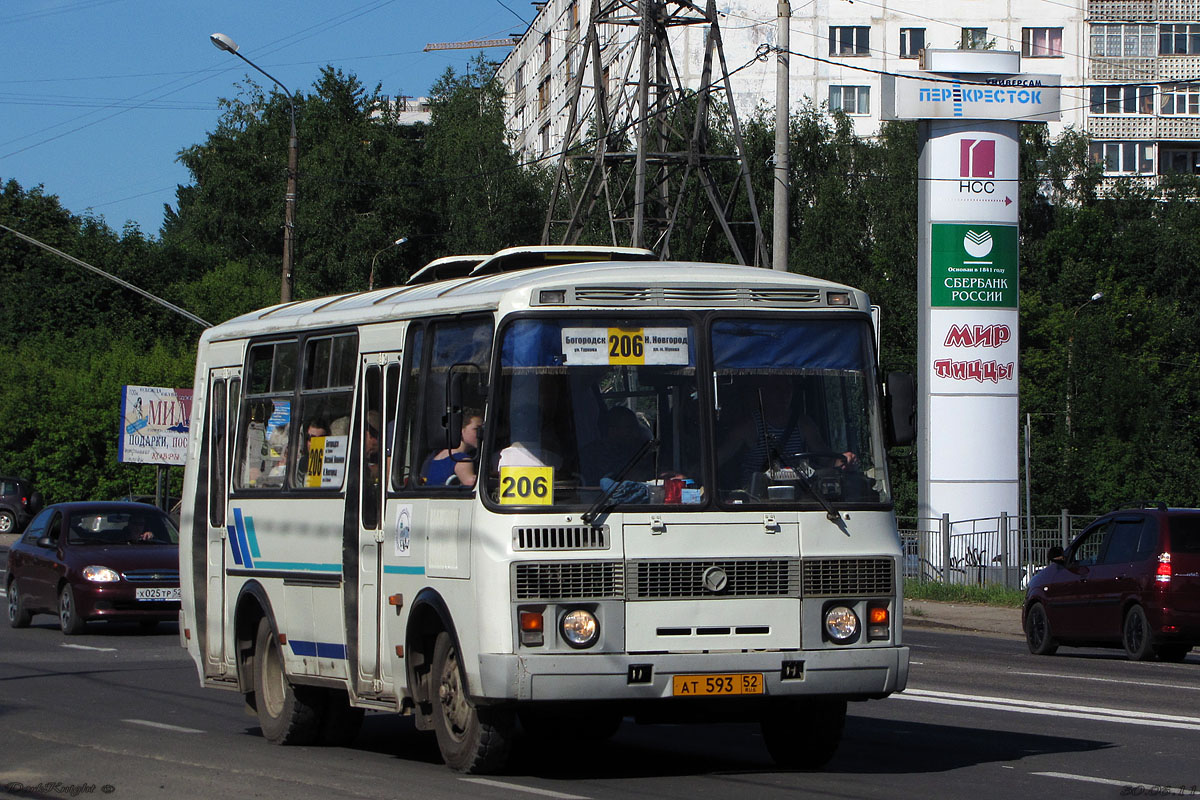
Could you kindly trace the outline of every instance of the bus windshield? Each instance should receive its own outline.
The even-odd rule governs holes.
[[[889,502],[879,422],[869,322],[861,320],[720,317],[713,321],[707,341],[692,318],[633,319],[598,316],[522,317],[503,327],[495,408],[488,423],[491,444],[486,492],[498,506],[587,507],[604,497],[610,506],[695,505],[798,507]],[[702,383],[698,375],[700,363],[713,364]]]

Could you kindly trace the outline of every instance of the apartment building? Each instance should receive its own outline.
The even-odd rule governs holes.
[[[790,98],[793,109],[805,103],[846,112],[860,136],[876,135],[880,126],[880,73],[917,72],[921,49],[967,47],[1021,51],[1023,72],[1055,76],[1062,89],[1062,121],[1049,124],[1052,136],[1071,126],[1093,136],[1092,155],[1112,175],[1146,175],[1173,171],[1200,173],[1200,0],[950,0],[935,4],[920,0],[792,0]],[[591,0],[549,0],[535,4],[537,17],[497,71],[508,98],[508,125],[517,147],[528,160],[556,158],[568,125],[572,78],[580,66]],[[762,45],[774,47],[777,39],[776,0],[724,0],[718,3],[719,22],[736,108],[743,117],[774,106],[776,61],[758,58]],[[607,23],[598,26],[603,80],[610,94],[637,84],[636,26]],[[668,29],[675,62],[683,84],[696,89],[701,81],[707,26],[679,26]],[[581,106],[590,107],[593,83],[590,65],[584,76]]]

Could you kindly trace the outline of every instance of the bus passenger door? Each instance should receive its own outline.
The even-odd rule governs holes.
[[[227,646],[226,557],[229,519],[228,512],[230,464],[240,395],[241,368],[223,368],[210,371],[207,408],[208,416],[207,513],[205,548],[202,555],[199,548],[193,548],[194,559],[204,558],[206,590],[197,594],[197,615],[204,615],[196,621],[203,631],[204,674],[213,677],[232,674],[234,652]]]
[[[400,353],[369,353],[363,355],[360,406],[363,411],[360,418],[359,506],[356,591],[355,605],[357,618],[355,686],[359,695],[391,694],[384,685],[381,661],[383,609],[382,584],[382,549],[384,538],[384,504],[391,454],[390,449],[400,365]]]

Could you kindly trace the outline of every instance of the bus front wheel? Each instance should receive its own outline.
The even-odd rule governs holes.
[[[264,617],[259,624],[256,638],[254,667],[255,706],[264,738],[275,744],[294,745],[307,745],[316,742],[320,729],[319,690],[312,687],[296,686],[289,682],[285,672],[281,647],[269,621]]]
[[[772,758],[779,766],[790,769],[815,770],[824,767],[834,755],[841,741],[846,715],[846,699],[836,697],[820,697],[792,703],[785,703],[769,712],[760,722],[763,739]]]
[[[506,763],[512,740],[515,716],[510,709],[475,705],[468,696],[457,646],[449,633],[441,631],[436,640],[432,662],[433,694],[433,723],[440,751],[447,766],[456,771],[479,774],[498,771]]]

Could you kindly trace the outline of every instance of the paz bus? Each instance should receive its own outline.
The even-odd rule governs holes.
[[[902,564],[884,448],[913,440],[912,379],[899,373],[880,378],[870,303],[862,291],[796,274],[718,264],[661,262],[647,249],[551,246],[440,260],[398,287],[276,305],[207,329],[199,344],[181,520],[181,636],[204,686],[240,692],[268,740],[280,744],[346,743],[355,737],[365,709],[412,715],[417,729],[432,730],[448,767],[479,774],[501,769],[519,736],[593,740],[613,734],[623,721],[757,721],[769,753],[781,766],[815,768],[832,758],[840,740],[848,702],[883,698],[906,686],[909,657],[902,640]]]

